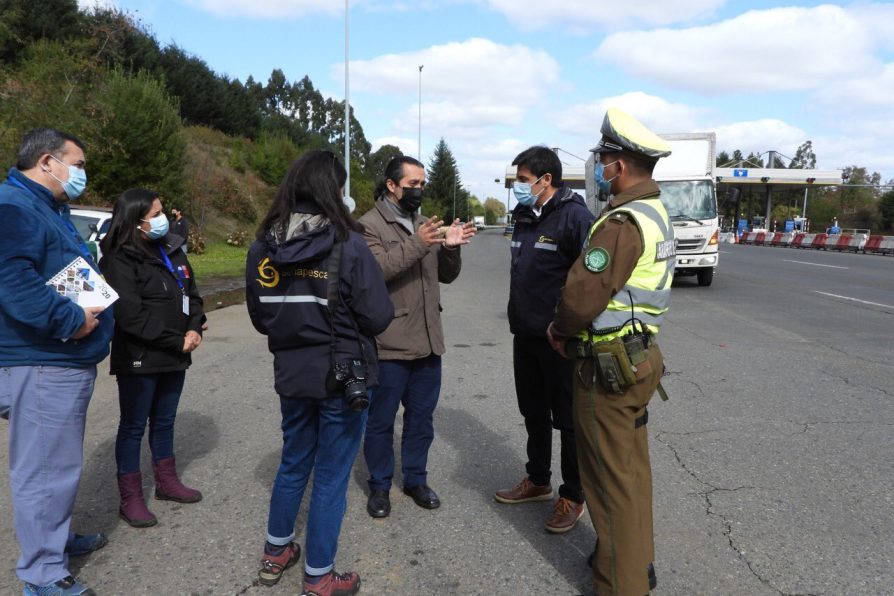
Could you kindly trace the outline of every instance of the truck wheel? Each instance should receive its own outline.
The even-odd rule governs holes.
[[[699,286],[706,287],[712,285],[713,278],[714,268],[705,268],[698,271],[697,276]]]

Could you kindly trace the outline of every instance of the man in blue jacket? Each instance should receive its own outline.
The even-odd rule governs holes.
[[[496,491],[495,500],[507,504],[552,500],[551,469],[553,427],[560,432],[562,485],[545,528],[552,533],[563,533],[572,529],[584,512],[584,497],[579,475],[572,414],[572,363],[558,355],[548,344],[546,330],[553,317],[568,271],[580,254],[595,216],[587,209],[583,198],[562,182],[562,165],[557,155],[548,147],[534,146],[519,154],[512,163],[517,169],[514,193],[518,203],[512,215],[515,225],[511,243],[510,295],[508,306],[508,317],[513,339],[513,366],[518,404],[527,432],[527,476],[513,488]]]
[[[17,156],[17,162],[0,188],[0,333],[0,416],[9,420],[9,476],[14,508],[15,526],[21,553],[17,563],[17,576],[25,582],[24,595],[91,595],[95,593],[72,577],[68,569],[68,555],[85,554],[106,544],[103,534],[82,536],[69,532],[82,466],[86,411],[93,392],[97,363],[107,356],[114,325],[111,309],[82,308],[47,285],[47,281],[81,256],[95,269],[96,265],[69,218],[68,202],[77,198],[86,186],[84,146],[77,138],[53,129],[35,129],[25,134]]]

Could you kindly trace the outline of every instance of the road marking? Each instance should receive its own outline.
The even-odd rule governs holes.
[[[832,268],[845,269],[849,269],[849,267],[837,266],[832,265],[822,264],[792,260],[783,260],[786,262],[816,266],[823,267]]]
[[[891,309],[894,309],[894,306],[873,302],[861,300],[860,299],[844,296],[824,292],[818,291],[814,291],[817,293],[823,295],[837,298],[860,303],[863,304]]]

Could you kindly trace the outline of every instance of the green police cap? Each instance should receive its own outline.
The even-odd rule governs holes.
[[[622,110],[613,107],[607,110],[601,128],[602,137],[598,144],[591,151],[595,153],[624,152],[636,154],[653,159],[669,156],[671,152],[671,147],[668,142],[651,131],[640,122]]]

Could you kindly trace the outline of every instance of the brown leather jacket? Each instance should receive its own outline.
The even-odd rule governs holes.
[[[439,283],[450,283],[458,277],[461,267],[460,248],[446,249],[437,244],[429,248],[416,234],[411,235],[396,219],[391,209],[381,199],[376,201],[375,207],[361,217],[359,221],[364,227],[364,237],[372,253],[382,270],[390,296],[395,308],[394,318],[388,328],[376,338],[380,360],[414,360],[433,354],[440,355],[445,352],[441,314]],[[413,218],[413,227],[417,230],[426,219],[417,213]]]

